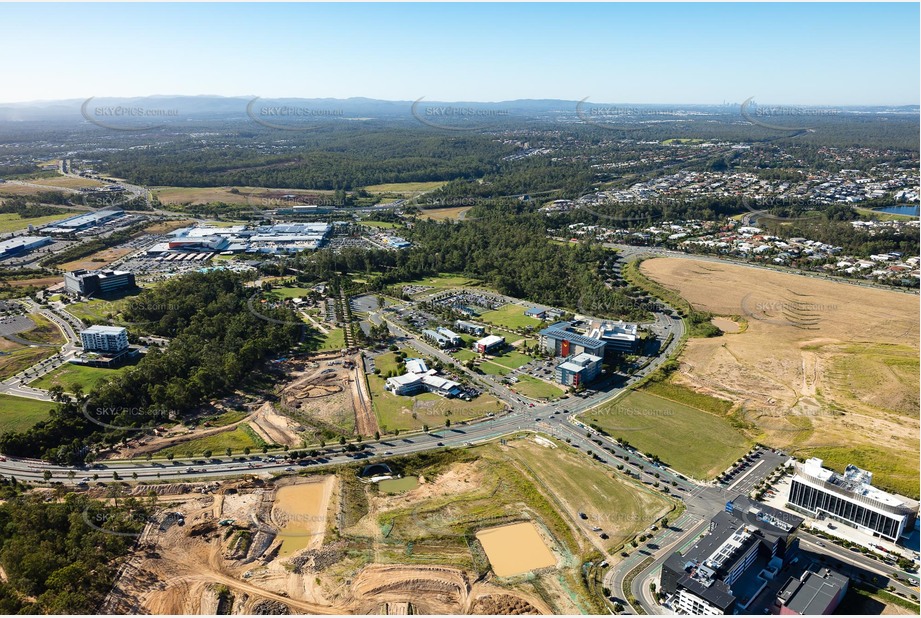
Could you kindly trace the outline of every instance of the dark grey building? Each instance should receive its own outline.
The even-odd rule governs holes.
[[[772,576],[782,567],[795,531],[804,522],[802,518],[750,500],[742,494],[726,504],[725,511],[718,513],[711,519],[708,533],[682,555],[676,552],[669,556],[662,567],[660,589],[668,598],[672,609],[681,614],[696,615],[718,615],[744,611],[767,584],[768,575]]]

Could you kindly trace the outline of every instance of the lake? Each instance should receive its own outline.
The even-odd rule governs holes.
[[[897,206],[890,206],[874,209],[874,211],[892,214],[907,215],[917,217],[919,217],[919,206],[915,205],[901,205]]]

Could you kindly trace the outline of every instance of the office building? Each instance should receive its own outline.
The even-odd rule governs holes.
[[[473,350],[481,354],[489,354],[496,350],[501,349],[505,344],[505,338],[500,336],[492,335],[483,338],[473,343]]]
[[[918,502],[910,499],[885,492],[872,486],[872,473],[852,465],[847,466],[843,474],[839,474],[822,466],[824,460],[812,458],[803,463],[797,463],[788,496],[788,505],[814,518],[829,518],[855,527],[859,530],[895,542],[913,529],[918,513]]]
[[[566,357],[585,353],[603,358],[606,345],[604,341],[579,334],[572,330],[572,322],[557,322],[539,332],[541,350],[556,357]]]
[[[461,320],[457,320],[454,324],[455,328],[462,332],[476,336],[482,337],[485,333],[485,327],[471,322]]]
[[[119,327],[94,325],[80,332],[81,341],[85,352],[98,352],[110,354],[115,354],[123,352],[128,349],[129,345],[126,328]]]
[[[407,374],[387,379],[384,388],[396,395],[410,396],[422,392],[432,392],[447,398],[456,397],[461,393],[460,384],[456,382],[437,375],[437,370],[429,369],[423,359],[407,359],[405,363]]]
[[[435,331],[444,337],[448,340],[450,346],[455,347],[463,345],[463,339],[456,333],[446,328],[442,327],[438,327]]]
[[[65,291],[71,294],[84,296],[103,295],[126,289],[132,289],[136,287],[135,277],[133,273],[126,271],[103,270],[99,271],[87,271],[83,269],[79,269],[64,274]]]
[[[621,321],[597,321],[590,324],[588,331],[588,336],[605,342],[607,351],[632,354],[636,352],[639,346],[638,325]]]
[[[597,378],[601,371],[602,359],[603,358],[589,354],[583,353],[565,359],[562,363],[557,366],[555,370],[555,378],[557,382],[565,386],[569,386],[576,387],[590,383]]]
[[[679,614],[698,615],[713,615],[745,613],[752,602],[781,570],[797,529],[804,519],[751,500],[740,494],[734,500],[727,502],[726,508],[711,519],[707,533],[682,555],[677,552],[670,555],[662,566],[659,589],[667,596],[666,603]]]

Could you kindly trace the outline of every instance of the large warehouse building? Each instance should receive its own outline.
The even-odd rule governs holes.
[[[0,241],[0,259],[26,253],[53,242],[50,238],[38,236],[21,236]]]
[[[896,542],[900,537],[913,529],[918,513],[919,502],[885,492],[872,486],[872,473],[852,465],[846,467],[844,474],[839,474],[822,466],[824,460],[812,458],[803,463],[796,463],[796,471],[791,482],[788,499],[789,505],[813,517],[827,517],[855,527],[865,532]]]
[[[125,215],[126,213],[120,209],[106,209],[78,215],[64,219],[44,228],[43,232],[54,234],[62,234],[75,233],[93,228]]]
[[[152,254],[170,251],[228,251],[232,253],[268,253],[272,254],[291,253],[316,249],[324,245],[332,229],[329,223],[281,223],[251,228],[244,226],[219,227],[215,226],[198,226],[179,229],[172,232],[170,240],[153,247],[147,251]]]

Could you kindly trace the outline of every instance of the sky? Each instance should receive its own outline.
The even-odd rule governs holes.
[[[738,103],[752,96],[760,103],[807,105],[918,105],[921,76],[918,3],[728,4],[261,4],[227,3],[187,4],[0,4],[0,58],[4,58],[0,102],[88,98],[92,96],[201,95],[280,97],[365,97],[390,100],[493,101],[546,98],[612,103]]]

